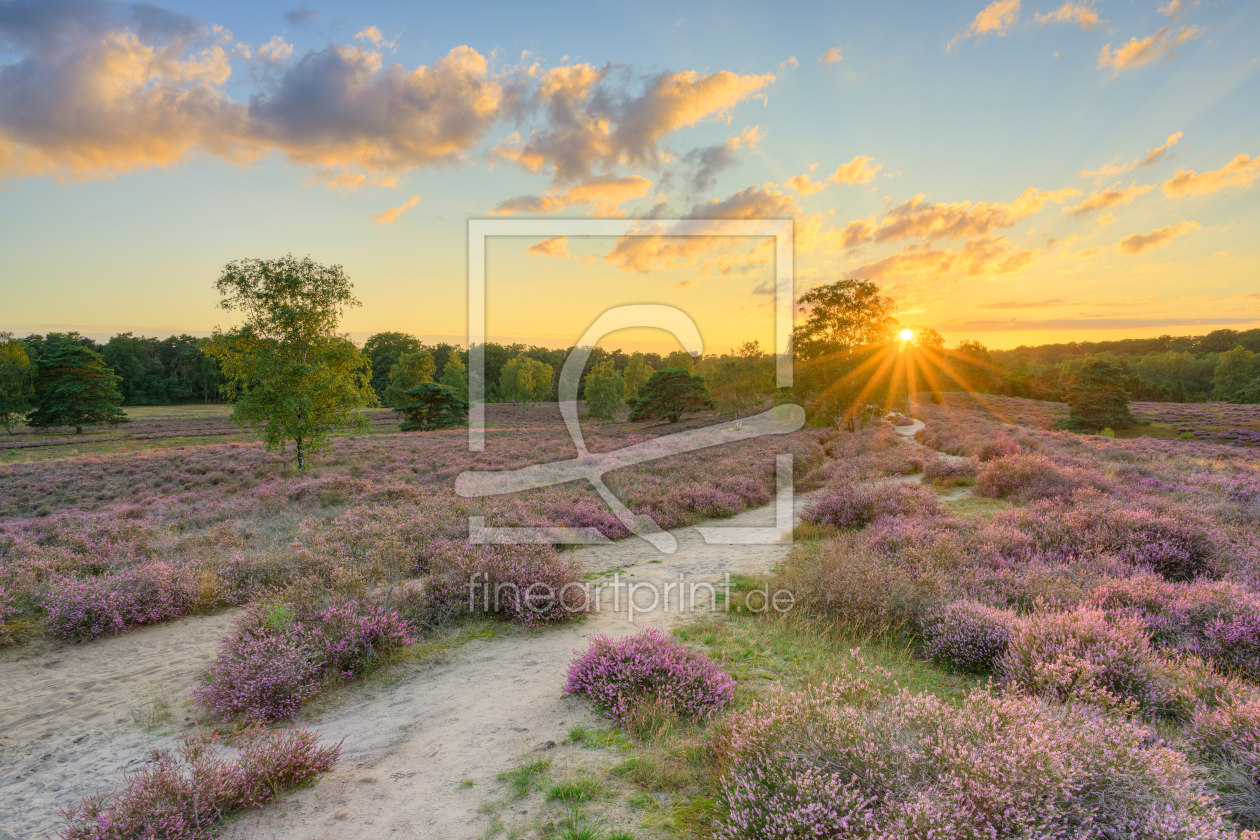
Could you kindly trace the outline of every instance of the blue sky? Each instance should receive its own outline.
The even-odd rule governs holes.
[[[626,215],[796,218],[797,290],[844,277],[873,279],[896,299],[903,322],[994,346],[1205,331],[1260,323],[1257,179],[1260,175],[1260,4],[1103,2],[793,5],[576,3],[549,5],[171,3],[137,6],[82,0],[0,1],[0,329],[202,333],[223,322],[212,283],[227,260],[294,253],[344,265],[364,303],[344,323],[357,338],[385,328],[462,341],[465,322],[465,226],[468,218]],[[493,247],[489,324],[497,338],[560,345],[581,334],[603,305],[669,302],[694,315],[712,351],[770,335],[766,250],[755,243],[716,242],[681,253],[636,242],[633,260],[614,258],[615,241],[568,242],[541,251],[522,239]]]

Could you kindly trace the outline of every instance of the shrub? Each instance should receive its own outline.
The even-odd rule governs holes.
[[[332,770],[340,753],[340,746],[318,747],[318,735],[307,730],[270,731],[252,727],[236,737],[241,750],[236,760],[223,759],[213,745],[219,740],[214,732],[198,731],[185,736],[177,751],[153,750],[149,763],[136,775],[124,777],[124,787],[107,793],[97,793],[62,811],[64,840],[207,840],[214,836],[213,825],[235,811],[259,807],[283,793],[311,782],[318,774]]]
[[[1061,468],[1044,455],[1034,454],[1004,456],[990,461],[978,474],[975,484],[975,491],[978,495],[991,498],[1010,498],[1020,501],[1031,501],[1039,499],[1067,496],[1087,482],[1069,469]]]
[[[48,633],[61,638],[75,640],[90,640],[106,634],[116,634],[134,626],[160,622],[187,614],[197,600],[189,568],[181,568],[169,563],[155,562],[135,568],[82,579],[62,578],[52,581],[40,603],[47,618]]]
[[[961,671],[981,673],[991,671],[1005,653],[1017,619],[1012,613],[993,608],[967,599],[948,605],[937,617],[927,622],[923,632],[925,654],[939,664],[947,664]]]
[[[0,645],[10,644],[14,641],[11,632],[5,625],[7,619],[19,613],[19,610],[13,606],[14,597],[6,591],[5,587],[0,584]]]
[[[1070,611],[1038,611],[1026,617],[1013,629],[1006,653],[995,669],[1004,681],[1027,693],[1058,701],[1077,699],[1110,701],[1108,699],[1151,701],[1152,677],[1148,666],[1151,655],[1148,638],[1141,622],[1133,618],[1109,616],[1101,611],[1081,607]]]
[[[639,705],[654,703],[681,717],[705,720],[725,707],[734,695],[735,682],[706,656],[668,638],[658,630],[648,629],[636,635],[615,640],[603,635],[594,637],[588,650],[573,660],[568,669],[565,693],[585,696],[610,718],[622,721]]]
[[[1204,654],[1227,667],[1238,671],[1252,680],[1260,680],[1260,610],[1253,609],[1237,612],[1231,615],[1221,616],[1208,622],[1203,630],[1204,640]]]
[[[472,613],[488,613],[527,627],[570,620],[585,613],[589,607],[580,569],[549,545],[473,545],[463,541],[440,541],[433,546],[432,573],[427,589],[435,621],[445,621],[456,616]]]
[[[723,840],[785,840],[789,838],[1076,837],[1223,838],[1233,835],[1184,756],[1162,744],[1150,730],[1106,711],[1080,704],[1048,704],[1038,698],[973,690],[958,708],[930,695],[874,692],[851,675],[825,687],[790,694],[779,691],[728,719],[718,743],[720,790],[714,836]]]
[[[1246,825],[1253,827],[1260,825],[1260,803],[1256,788],[1260,783],[1260,695],[1251,691],[1237,693],[1222,703],[1213,707],[1200,703],[1189,721],[1186,732],[1191,746],[1201,759],[1218,766],[1218,782],[1224,782],[1224,790],[1218,790],[1223,806],[1227,807]]]
[[[1005,433],[999,433],[995,436],[986,439],[977,446],[975,456],[980,462],[987,462],[1000,458],[1018,455],[1022,453],[1021,447]]]
[[[205,685],[193,692],[197,704],[227,719],[237,715],[253,720],[268,722],[292,716],[307,701],[318,694],[325,679],[351,679],[383,662],[392,652],[413,641],[412,632],[397,612],[370,601],[349,598],[318,609],[284,601],[250,605],[221,644],[220,654],[205,676]]]
[[[981,468],[976,461],[970,459],[960,460],[948,460],[944,458],[937,457],[925,462],[923,470],[925,480],[947,483],[960,482],[969,482],[975,479]]]
[[[939,514],[942,510],[934,492],[921,486],[895,482],[883,482],[870,484],[846,484],[832,490],[804,513],[802,518],[808,522],[842,528],[860,527],[885,516],[920,514]]]

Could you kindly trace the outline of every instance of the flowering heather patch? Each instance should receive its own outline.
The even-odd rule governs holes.
[[[884,482],[871,484],[848,483],[829,488],[827,494],[812,505],[802,516],[805,521],[841,528],[860,527],[885,516],[928,515],[940,513],[941,509],[935,493],[928,488],[896,482]]]
[[[221,641],[220,654],[206,676],[206,684],[193,692],[196,703],[226,719],[239,715],[251,720],[267,722],[293,716],[303,703],[318,694],[325,679],[352,679],[384,661],[390,653],[413,641],[413,631],[397,612],[370,601],[346,599],[318,608],[290,600],[251,605],[237,621],[231,633]]]
[[[657,703],[679,716],[694,719],[706,719],[724,709],[734,695],[735,681],[703,654],[669,639],[658,630],[648,629],[638,634],[615,640],[603,635],[594,636],[589,649],[573,660],[569,665],[565,693],[586,696],[608,717],[623,722],[636,707],[646,703]]]
[[[90,640],[106,634],[117,634],[131,627],[164,621],[187,614],[196,600],[195,583],[189,579],[189,569],[162,562],[155,562],[117,572],[79,579],[71,578],[55,579],[49,583],[41,604],[47,619],[48,633],[67,640]]]
[[[549,545],[472,545],[464,541],[447,541],[434,544],[431,561],[432,575],[426,587],[428,607],[435,623],[470,613],[488,613],[527,627],[570,620],[584,614],[589,607],[580,569],[569,559]]]
[[[340,745],[321,748],[317,734],[303,729],[274,731],[253,727],[235,737],[240,753],[235,759],[224,758],[217,746],[217,732],[197,731],[186,736],[176,751],[154,750],[148,764],[137,774],[125,777],[123,788],[87,797],[82,802],[63,811],[62,840],[207,840],[215,835],[214,824],[235,812],[261,807],[283,793],[310,783],[320,774],[332,770],[340,753]]]
[[[1260,681],[1260,610],[1253,600],[1250,609],[1220,616],[1208,622],[1203,629],[1204,640],[1203,647],[1204,654],[1227,668],[1236,670],[1252,680]]]
[[[972,459],[956,460],[937,457],[925,460],[923,468],[924,478],[928,481],[947,483],[956,482],[970,482],[976,478],[981,468],[978,462]]]
[[[1236,836],[1184,756],[1162,744],[1149,729],[1102,710],[1080,704],[1048,704],[1034,697],[973,691],[958,708],[929,695],[912,695],[905,691],[879,693],[847,676],[832,685],[789,694],[780,691],[729,718],[718,745],[722,784],[714,836],[723,840],[785,840],[789,838],[1070,837],[1221,838]]]
[[[976,478],[974,487],[976,494],[991,498],[1007,498],[1025,502],[1039,499],[1069,496],[1079,488],[1102,484],[1096,478],[1081,470],[1057,466],[1049,457],[1038,454],[1005,456],[989,461]]]
[[[945,664],[961,671],[979,673],[993,671],[995,664],[1005,655],[1017,618],[1013,613],[968,600],[951,603],[937,616],[925,622],[923,637],[925,654],[939,664]]]
[[[975,456],[980,462],[986,462],[1001,458],[1013,456],[1022,454],[1022,448],[1008,435],[1004,433],[1000,433],[984,441],[977,446]]]
[[[9,618],[19,613],[19,611],[13,604],[14,596],[10,595],[3,586],[0,586],[0,645],[8,644],[13,642],[13,638],[9,629],[5,625],[5,621]]]
[[[1111,616],[1101,611],[1080,607],[1070,611],[1039,611],[1027,616],[1013,628],[1007,651],[995,668],[1004,681],[1027,693],[1059,701],[1075,699],[1097,699],[1099,691],[1119,699],[1149,700],[1153,680],[1148,664],[1152,654],[1148,638],[1140,621],[1132,618]]]

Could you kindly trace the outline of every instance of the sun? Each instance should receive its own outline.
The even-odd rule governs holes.
[[[900,339],[907,342],[913,339],[914,334],[912,330],[908,329],[903,329],[900,333]]]

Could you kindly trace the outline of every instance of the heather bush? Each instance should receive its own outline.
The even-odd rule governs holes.
[[[1203,629],[1203,650],[1204,654],[1227,668],[1235,670],[1252,680],[1260,681],[1260,610],[1254,605],[1249,605],[1250,609],[1236,612],[1231,615],[1222,615],[1206,623]]]
[[[947,483],[969,483],[974,480],[979,473],[980,467],[977,461],[970,459],[956,460],[937,457],[925,461],[923,469],[925,479],[929,481]]]
[[[221,641],[220,653],[205,676],[205,684],[194,691],[194,699],[201,706],[227,719],[236,716],[267,722],[292,716],[305,702],[318,694],[327,680],[352,679],[385,661],[390,654],[413,641],[413,632],[397,611],[369,600],[343,599],[321,607],[287,599],[251,604],[237,620],[232,632]]]
[[[466,542],[439,541],[433,545],[432,574],[426,589],[434,622],[441,623],[462,615],[485,613],[528,627],[569,620],[585,614],[589,606],[580,571],[574,562],[549,545],[474,545]]]
[[[13,638],[10,629],[5,626],[5,621],[20,612],[14,605],[14,596],[8,593],[4,587],[0,585],[0,645],[9,644],[13,642]]]
[[[885,516],[939,514],[942,510],[934,492],[925,487],[897,482],[883,482],[870,484],[845,484],[827,489],[827,494],[805,511],[802,518],[808,522],[842,528],[860,527]]]
[[[285,792],[312,782],[320,774],[334,768],[341,746],[319,747],[317,735],[307,730],[270,731],[252,727],[234,738],[240,754],[232,760],[221,755],[216,732],[199,731],[186,735],[176,751],[154,750],[148,763],[135,775],[125,776],[122,788],[90,796],[63,811],[62,840],[206,840],[214,836],[214,824],[235,812],[261,807]]]
[[[1022,454],[996,458],[988,462],[976,477],[974,488],[978,495],[993,498],[1007,498],[1025,502],[1039,499],[1069,496],[1078,488],[1094,483],[1091,478],[1072,468],[1061,468],[1047,457],[1039,454]]]
[[[152,562],[138,567],[82,579],[64,578],[50,582],[41,601],[50,635],[72,640],[89,640],[107,634],[115,634],[134,626],[161,622],[189,613],[197,599],[197,592],[188,567],[181,568],[166,562]]]
[[[673,714],[690,719],[708,719],[723,709],[734,695],[735,681],[704,655],[668,638],[658,630],[648,629],[638,634],[615,640],[603,635],[594,636],[588,649],[573,660],[568,669],[565,693],[583,696],[591,700],[608,717],[623,722],[635,708],[645,704],[654,704]]]
[[[832,685],[789,694],[779,691],[728,719],[717,742],[721,787],[714,836],[726,840],[785,840],[789,838],[1078,837],[1225,838],[1234,834],[1184,756],[1161,743],[1150,730],[1109,712],[1083,704],[1048,704],[1036,697],[972,691],[958,708],[929,695],[877,691],[849,676]]]
[[[1007,433],[999,433],[994,436],[986,439],[975,447],[975,458],[981,462],[987,462],[999,458],[1019,455],[1022,451],[1020,446]]]
[[[1217,788],[1223,806],[1229,808],[1243,824],[1253,828],[1260,825],[1260,695],[1254,691],[1236,692],[1219,704],[1199,704],[1186,727],[1186,735],[1192,749],[1203,762],[1215,765]]]
[[[1004,682],[1026,693],[1061,702],[1075,699],[1107,702],[1111,699],[1150,702],[1154,680],[1149,665],[1152,656],[1148,637],[1140,621],[1132,618],[1111,616],[1101,611],[1081,607],[1070,611],[1041,610],[1027,616],[1013,627],[1006,652],[995,668]]]
[[[935,662],[966,672],[981,673],[992,671],[995,665],[1005,654],[1017,619],[1014,614],[969,600],[963,600],[948,605],[940,614],[925,622],[923,633],[924,653]]]

